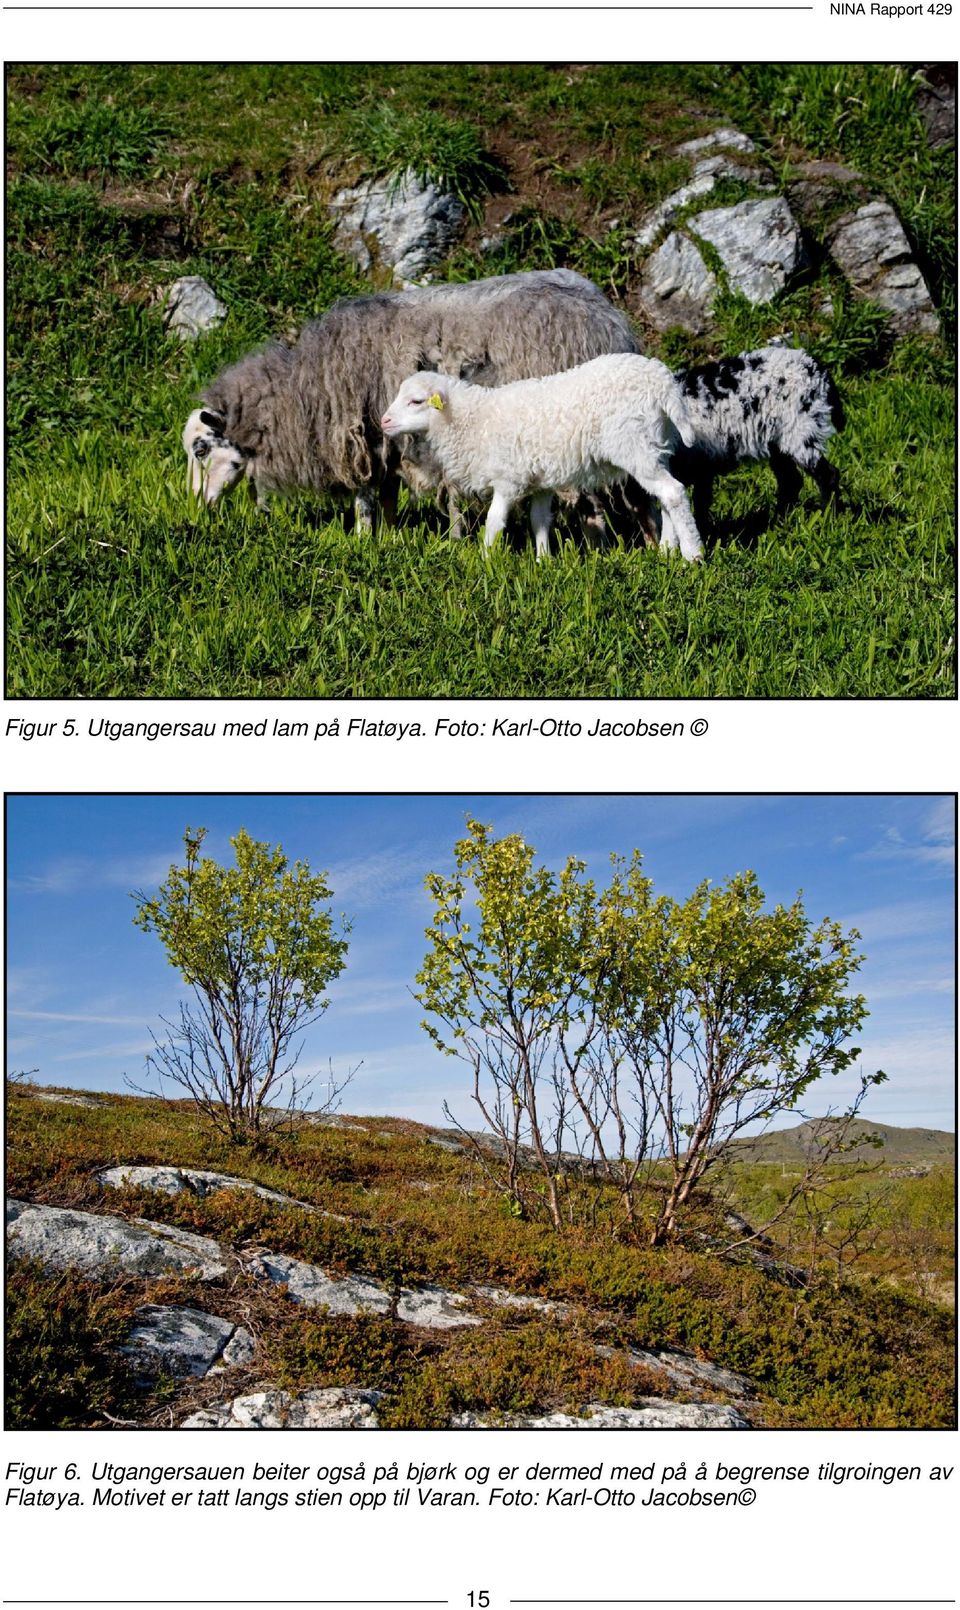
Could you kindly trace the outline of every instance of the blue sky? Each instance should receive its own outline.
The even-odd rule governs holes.
[[[8,800],[8,1067],[39,1069],[39,1083],[123,1091],[125,1073],[142,1080],[150,1029],[188,993],[155,938],[133,928],[131,889],[154,889],[181,850],[184,826],[209,828],[205,853],[228,858],[229,836],[241,827],[328,872],[336,905],[354,921],[347,969],[331,991],[331,1009],[308,1034],[302,1066],[362,1066],[344,1099],[344,1110],[440,1121],[445,1097],[464,1120],[472,1118],[463,1065],[435,1052],[419,1026],[422,1012],[410,994],[431,909],[422,885],[427,870],[447,870],[468,812],[502,832],[520,831],[551,866],[576,853],[602,879],[610,852],[640,848],[657,889],[681,897],[705,876],[718,883],[735,871],[753,867],[770,901],[788,901],[801,888],[809,916],[832,916],[859,928],[868,959],[859,982],[872,1010],[860,1040],[866,1069],[884,1068],[890,1077],[865,1110],[879,1122],[954,1128],[953,976],[953,803],[942,796],[332,796],[155,795],[147,796],[18,796]],[[822,1107],[843,1101],[856,1083],[850,1074],[823,1087]]]

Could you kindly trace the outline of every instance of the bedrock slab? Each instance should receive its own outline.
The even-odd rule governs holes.
[[[229,1269],[225,1252],[212,1240],[180,1229],[142,1220],[131,1220],[45,1205],[7,1200],[7,1245],[12,1258],[34,1258],[50,1269],[75,1269],[101,1279],[123,1275],[149,1276],[166,1273],[191,1274],[204,1281],[221,1280]]]
[[[333,1277],[320,1268],[284,1254],[270,1251],[258,1251],[247,1261],[246,1268],[256,1276],[286,1286],[290,1299],[311,1307],[325,1306],[333,1314],[350,1317],[366,1313],[389,1315],[393,1309],[393,1295],[378,1282],[364,1276]],[[395,1313],[401,1321],[432,1329],[445,1329],[482,1324],[481,1319],[467,1310],[465,1298],[441,1287],[429,1284],[416,1289],[402,1287]]]
[[[181,1429],[379,1429],[376,1408],[383,1394],[376,1391],[350,1387],[307,1390],[297,1393],[266,1389],[195,1412],[182,1422]]]
[[[252,1362],[255,1351],[254,1339],[246,1329],[220,1317],[189,1307],[145,1305],[136,1311],[133,1326],[121,1351],[147,1378],[163,1372],[178,1378],[203,1378],[209,1373]]]
[[[96,1178],[101,1184],[109,1188],[132,1186],[157,1191],[172,1196],[188,1191],[202,1198],[219,1190],[247,1192],[267,1201],[284,1206],[292,1206],[311,1212],[320,1212],[314,1205],[263,1186],[253,1181],[210,1170],[160,1165],[118,1165],[98,1171]]]
[[[732,206],[700,211],[690,223],[690,230],[714,247],[718,254],[731,289],[742,292],[752,304],[765,304],[782,292],[805,260],[799,229],[784,198],[778,196],[759,200],[744,200]]]
[[[680,1404],[664,1399],[647,1399],[641,1406],[630,1408],[597,1404],[589,1405],[581,1417],[558,1412],[534,1417],[518,1417],[499,1420],[469,1412],[456,1416],[450,1424],[456,1429],[492,1429],[503,1428],[577,1430],[618,1429],[715,1429],[719,1430],[750,1429],[749,1424],[736,1409],[726,1405],[710,1404]]]
[[[675,1386],[683,1390],[708,1390],[714,1394],[721,1393],[735,1399],[750,1398],[756,1396],[756,1386],[747,1377],[708,1361],[704,1361],[679,1349],[667,1348],[656,1350],[629,1348],[626,1355],[630,1364],[635,1367],[646,1367],[661,1370]],[[608,1357],[616,1356],[613,1349],[601,1348],[599,1352]]]

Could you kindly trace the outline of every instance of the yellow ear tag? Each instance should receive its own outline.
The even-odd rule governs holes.
[[[428,405],[437,410],[442,411],[444,407],[444,403],[439,393],[436,392],[428,398]]]

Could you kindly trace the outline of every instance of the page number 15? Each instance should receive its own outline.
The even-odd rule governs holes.
[[[467,1596],[468,1604],[472,1610],[488,1610],[490,1603],[490,1595],[488,1590],[471,1590]]]

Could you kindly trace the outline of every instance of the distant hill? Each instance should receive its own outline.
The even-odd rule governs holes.
[[[883,1148],[874,1150],[866,1141],[846,1156],[860,1160],[871,1156],[886,1165],[916,1166],[955,1163],[956,1137],[952,1132],[929,1129],[900,1127],[858,1119],[851,1125],[851,1137],[876,1135],[883,1141]],[[738,1161],[785,1164],[801,1162],[811,1149],[817,1131],[822,1132],[822,1122],[807,1121],[793,1128],[769,1133],[759,1137],[735,1141],[733,1149]]]

